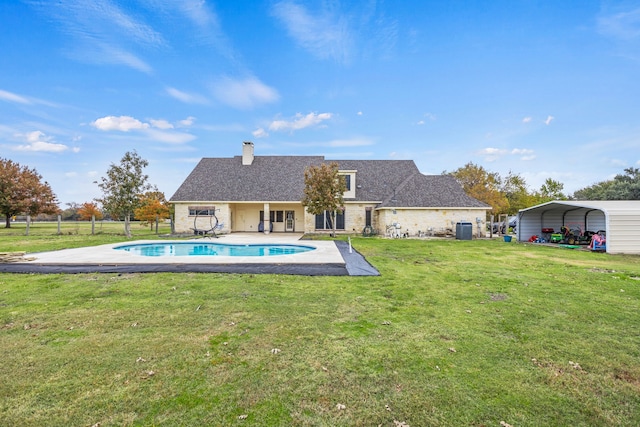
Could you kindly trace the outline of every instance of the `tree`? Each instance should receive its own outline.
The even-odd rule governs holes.
[[[0,213],[6,216],[6,228],[10,228],[11,224],[10,220],[12,216],[20,214],[36,215],[41,213],[52,214],[59,212],[59,208],[57,205],[57,199],[50,186],[47,182],[42,182],[42,176],[34,169],[30,169],[26,166],[22,166],[10,160],[0,158]]]
[[[143,225],[149,224],[152,230],[154,222],[160,219],[167,219],[170,215],[170,208],[164,194],[156,189],[153,191],[149,191],[143,194],[140,198],[140,205],[134,212],[135,217],[142,222]]]
[[[566,200],[567,198],[565,194],[562,191],[565,185],[561,183],[550,178],[547,178],[537,194],[538,199],[538,203],[543,203],[548,202],[554,200]]]
[[[584,200],[640,200],[640,169],[631,167],[624,169],[625,174],[618,174],[611,180],[601,182],[574,192],[574,198]]]
[[[107,176],[101,178],[102,182],[98,185],[103,192],[103,198],[99,199],[105,210],[114,218],[124,219],[124,229],[126,237],[131,237],[130,218],[140,203],[139,195],[152,187],[147,183],[148,179],[148,175],[143,174],[143,169],[148,166],[148,162],[140,157],[134,149],[134,151],[125,153],[118,166],[112,163],[107,172]]]
[[[512,215],[517,213],[520,210],[535,204],[533,195],[529,191],[525,179],[518,174],[514,174],[511,170],[508,174],[502,181],[502,189],[501,189],[509,204],[507,213]]]
[[[509,207],[509,202],[503,193],[500,188],[502,181],[498,173],[491,173],[487,171],[482,167],[470,162],[463,167],[459,168],[455,171],[448,173],[456,178],[468,195],[491,206],[494,214],[506,213]]]
[[[67,209],[64,209],[61,213],[61,217],[63,221],[67,220],[74,221],[79,219],[78,209],[80,208],[80,205],[74,202],[68,202],[67,204],[66,202]]]
[[[99,209],[98,205],[93,202],[85,202],[78,208],[77,212],[80,220],[87,221],[91,220],[93,216],[97,220],[101,220],[103,217],[102,213]]]
[[[302,205],[305,206],[308,212],[314,215],[321,215],[326,211],[330,214],[334,237],[336,232],[336,211],[343,208],[344,201],[342,196],[346,190],[346,181],[344,177],[339,174],[339,167],[337,163],[333,162],[331,164],[323,163],[318,166],[311,166],[306,169],[304,175],[305,188],[304,189],[304,196],[302,200]]]

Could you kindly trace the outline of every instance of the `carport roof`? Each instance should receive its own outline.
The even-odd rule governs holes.
[[[640,201],[632,200],[585,200],[583,201],[553,201],[538,205],[525,209],[520,210],[520,213],[537,210],[552,211],[566,211],[572,208],[597,209],[606,212],[610,212],[615,211],[619,212],[624,211],[640,211]]]

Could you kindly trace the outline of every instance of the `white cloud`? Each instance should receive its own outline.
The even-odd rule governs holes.
[[[197,138],[193,135],[188,133],[171,131],[175,127],[166,120],[159,120],[151,119],[149,123],[143,122],[130,116],[108,116],[98,119],[90,124],[101,131],[115,131],[124,132],[137,131],[142,133],[150,139],[154,141],[172,144],[183,144],[191,141]],[[194,119],[191,117],[182,121],[191,124]]]
[[[140,45],[144,48],[164,46],[165,42],[162,35],[144,22],[129,14],[112,0],[97,0],[93,1],[75,0],[61,0],[56,2],[31,2],[34,6],[53,18],[53,22],[58,25],[62,31],[73,39],[75,47],[70,55],[77,60],[101,64],[121,64],[149,74],[152,70],[151,67],[123,46],[129,46],[133,43]]]
[[[98,64],[109,64],[124,65],[150,75],[154,69],[134,54],[119,46],[107,44],[98,44],[94,46],[99,50],[96,52],[77,57],[80,60],[90,60]]]
[[[522,119],[522,123],[530,123],[532,121],[532,117],[528,116]]]
[[[178,124],[181,127],[189,127],[193,125],[196,119],[195,117],[191,116],[190,116],[185,119],[179,121]]]
[[[44,100],[32,97],[25,96],[21,95],[8,91],[2,90],[0,88],[0,100],[3,101],[12,102],[27,105],[32,105],[36,104],[43,105],[51,107],[57,107],[58,105],[54,103]]]
[[[423,115],[425,119],[420,119],[417,123],[419,125],[423,125],[427,122],[424,120],[427,119],[427,120],[431,121],[435,121],[436,120],[436,116],[434,114],[430,113],[426,113]]]
[[[288,130],[293,131],[320,124],[322,121],[331,119],[332,115],[331,113],[322,113],[318,114],[314,113],[310,113],[304,116],[298,112],[293,120],[274,120],[269,126],[269,130],[274,131],[286,131]]]
[[[169,129],[173,129],[174,127],[172,124],[165,120],[158,120],[150,119],[150,125],[156,128],[165,130]]]
[[[518,155],[532,155],[534,152],[534,150],[528,149],[524,149],[514,148],[513,150],[512,148],[511,154]]]
[[[312,13],[302,6],[290,1],[282,1],[275,4],[272,10],[273,14],[283,23],[291,37],[301,46],[315,56],[321,59],[331,59],[344,63],[348,62],[351,54],[352,37],[346,17],[337,15],[327,11],[319,13]]]
[[[534,151],[528,148],[515,148],[510,152],[515,156],[520,156],[520,160],[527,161],[535,160],[536,156]]]
[[[167,87],[165,90],[170,96],[182,102],[189,104],[207,104],[208,102],[206,98],[200,95],[184,92],[172,87]]]
[[[144,131],[152,140],[172,144],[183,144],[194,140],[197,137],[189,133],[177,132],[170,132],[160,131],[153,129],[148,129]]]
[[[548,116],[544,123],[546,124],[544,125],[550,125],[550,124],[555,118],[553,116],[549,115]]]
[[[23,104],[30,104],[31,102],[30,100],[25,97],[18,95],[14,93],[2,90],[0,90],[0,100],[1,100]]]
[[[133,130],[148,129],[150,124],[140,122],[139,120],[129,116],[105,116],[107,117],[100,118],[91,123],[91,125],[102,131],[109,131],[116,130],[126,132]]]
[[[477,154],[483,156],[485,160],[490,162],[495,161],[507,154],[507,150],[490,147],[488,147],[478,151]]]
[[[250,109],[259,105],[275,102],[279,99],[279,95],[277,91],[253,77],[242,79],[234,79],[226,77],[220,79],[212,85],[214,94],[219,101],[234,108],[243,109]]]
[[[363,112],[362,111],[358,111],[357,114],[358,116],[362,116],[363,114]]]
[[[640,37],[640,8],[635,9],[606,16],[599,17],[598,22],[598,29],[600,33],[608,36],[624,40],[631,40]]]
[[[258,128],[252,132],[252,135],[257,138],[260,138],[267,137],[270,135],[262,128]]]
[[[19,151],[46,152],[61,152],[69,149],[66,145],[53,142],[53,137],[47,136],[42,131],[35,131],[25,134],[20,134],[16,136],[25,140],[28,144],[17,146],[15,149]]]

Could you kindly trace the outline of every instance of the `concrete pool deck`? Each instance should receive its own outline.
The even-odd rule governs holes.
[[[356,275],[360,276],[379,275],[378,271],[374,268],[355,250],[349,252],[348,243],[341,241],[332,241],[300,240],[302,234],[291,234],[233,233],[216,238],[153,240],[141,240],[96,246],[26,254],[28,261],[0,264],[0,272],[31,273],[76,273],[99,272],[201,272],[273,274],[319,275]],[[228,244],[294,244],[314,247],[315,250],[299,254],[257,257],[237,256],[157,256],[153,257],[136,255],[126,251],[115,250],[114,247],[130,244],[185,242],[187,241]]]

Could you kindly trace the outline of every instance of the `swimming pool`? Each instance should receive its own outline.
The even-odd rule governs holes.
[[[148,243],[128,244],[115,247],[112,249],[126,251],[135,255],[148,257],[169,256],[183,257],[190,256],[220,256],[243,257],[260,257],[284,255],[289,255],[308,252],[316,249],[315,247],[302,245],[286,244],[225,244],[202,242],[164,242],[160,243]]]

